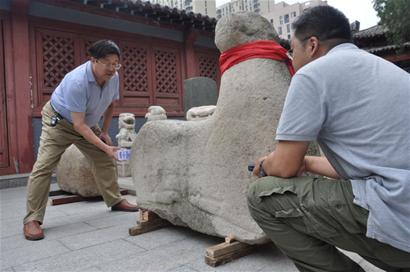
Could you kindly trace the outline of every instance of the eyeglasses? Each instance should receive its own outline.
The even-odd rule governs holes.
[[[117,63],[112,64],[110,63],[105,63],[99,59],[96,60],[96,61],[104,65],[106,69],[108,69],[112,67],[114,67],[114,68],[117,72],[122,66],[121,64]]]

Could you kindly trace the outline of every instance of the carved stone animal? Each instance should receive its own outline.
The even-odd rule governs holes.
[[[152,211],[176,225],[186,226],[203,233],[223,237],[233,235],[237,240],[252,244],[264,242],[266,238],[263,232],[251,218],[248,211],[246,197],[248,186],[253,180],[247,170],[247,165],[259,157],[268,153],[274,148],[274,139],[276,129],[290,80],[290,75],[285,62],[257,58],[244,61],[230,68],[222,75],[219,94],[215,112],[203,121],[187,121],[169,120],[148,122],[141,128],[132,147],[131,168],[139,206]],[[258,40],[279,40],[277,35],[271,24],[264,18],[254,13],[239,13],[224,17],[217,22],[215,42],[221,52],[245,43]]]

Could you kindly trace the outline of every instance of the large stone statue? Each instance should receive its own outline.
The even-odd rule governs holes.
[[[274,147],[274,136],[290,80],[290,75],[285,62],[257,58],[244,61],[230,68],[222,75],[219,96],[214,114],[203,120],[193,121],[163,120],[148,122],[141,128],[133,145],[131,161],[131,170],[136,189],[138,206],[154,212],[176,225],[187,226],[199,232],[222,237],[233,235],[237,240],[253,244],[264,242],[266,239],[262,231],[251,218],[248,211],[246,197],[248,186],[253,180],[247,170],[247,165],[262,155],[270,152]],[[215,42],[221,52],[245,43],[258,40],[278,40],[278,36],[270,23],[262,17],[254,13],[239,13],[224,17],[217,22]]]

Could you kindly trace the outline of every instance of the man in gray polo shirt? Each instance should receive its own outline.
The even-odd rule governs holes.
[[[253,175],[264,176],[251,185],[248,195],[248,204],[252,216],[265,232],[286,255],[290,257],[300,271],[364,271],[361,267],[339,251],[336,247],[356,252],[373,264],[387,271],[410,271],[410,75],[393,64],[359,49],[353,43],[348,20],[341,12],[329,6],[322,6],[309,9],[294,22],[294,35],[292,43],[296,73],[292,79],[276,134],[277,145],[274,152],[258,160]],[[305,156],[309,141],[318,141],[326,157]],[[314,177],[302,175],[305,171],[318,175]]]
[[[107,206],[114,210],[129,211],[133,212],[138,210],[136,206],[121,198],[117,181],[117,173],[115,160],[118,148],[113,146],[108,131],[112,118],[114,106],[114,101],[119,99],[119,77],[117,71],[121,67],[119,63],[120,57],[120,51],[117,45],[109,40],[99,40],[88,49],[92,60],[86,62],[67,74],[52,94],[51,100],[42,108],[42,130],[38,155],[28,182],[27,195],[27,213],[24,219],[24,234],[27,240],[38,240],[44,238],[44,233],[40,226],[44,218],[50,186],[50,177],[62,154],[71,144],[75,144],[84,155],[89,159],[98,188]],[[102,131],[98,126],[98,121],[104,116]]]

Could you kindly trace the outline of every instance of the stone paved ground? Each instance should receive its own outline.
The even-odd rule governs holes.
[[[44,224],[46,239],[39,241],[26,241],[22,234],[22,221],[25,211],[25,187],[0,189],[0,219],[1,223],[0,234],[0,271],[8,272],[27,271],[80,271],[84,272],[101,271],[168,271],[179,272],[202,271],[252,271],[297,272],[296,268],[291,261],[272,245],[265,246],[250,255],[216,268],[209,267],[204,262],[203,258],[206,248],[221,242],[221,239],[204,235],[185,228],[169,227],[137,236],[128,236],[128,228],[135,226],[136,213],[112,212],[101,202],[82,202],[48,207]],[[356,255],[352,257],[357,261],[369,272],[378,272],[382,270],[375,268]],[[123,178],[122,183],[123,187],[132,186],[129,180]],[[127,199],[135,202],[135,197],[128,194]],[[57,185],[53,184],[54,190]]]

